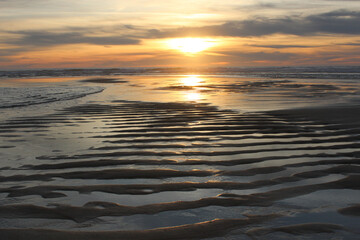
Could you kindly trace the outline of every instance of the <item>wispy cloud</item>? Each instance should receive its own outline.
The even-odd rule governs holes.
[[[241,52],[225,53],[223,54],[228,54],[228,57],[233,58],[234,58],[233,61],[237,60],[237,61],[241,60],[252,61],[280,61],[287,62],[292,58],[294,58],[298,55],[291,53],[271,52],[265,52],[259,51],[261,52]]]
[[[265,45],[255,44],[251,44],[247,46],[257,47],[266,48],[278,49],[291,48],[310,48],[315,46],[301,45],[285,45],[287,44],[281,45]]]
[[[215,25],[200,27],[188,27],[166,30],[153,29],[148,31],[148,35],[151,37],[169,37],[192,36],[227,36],[238,37],[261,36],[274,34],[278,33],[283,34],[300,35],[298,36],[325,34],[360,34],[360,12],[356,11],[340,10],[330,12],[306,16],[305,17],[297,16],[291,16],[279,18],[260,18],[241,21],[230,21],[220,25]]]
[[[84,43],[98,45],[132,45],[139,44],[141,40],[120,36],[87,36],[81,33],[77,32],[72,32],[58,33],[46,31],[15,31],[17,32],[10,32],[16,36],[11,39],[0,40],[1,43],[10,44],[24,46],[49,46],[69,44],[77,44]]]
[[[350,43],[338,44],[340,45],[353,46],[360,46],[360,43],[358,42],[354,42],[356,43]]]

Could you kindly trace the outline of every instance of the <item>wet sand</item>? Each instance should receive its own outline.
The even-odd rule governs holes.
[[[110,104],[87,104],[67,108],[48,115],[12,119],[0,124],[0,137],[3,143],[0,147],[4,150],[3,159],[9,154],[16,155],[16,151],[22,151],[18,161],[5,162],[2,168],[0,193],[3,199],[0,205],[0,239],[207,239],[275,239],[291,239],[296,236],[308,239],[327,239],[331,236],[347,239],[356,239],[359,235],[358,228],[360,175],[359,159],[360,153],[360,107],[329,107],[241,113],[220,109],[204,103],[163,103],[128,101],[115,101]],[[92,79],[96,81],[109,81],[105,79]],[[333,218],[321,217],[330,214]]]

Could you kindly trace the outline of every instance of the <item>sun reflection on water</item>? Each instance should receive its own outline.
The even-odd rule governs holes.
[[[201,94],[202,93],[196,92],[190,91],[192,92],[186,92],[184,95],[185,100],[187,101],[191,101],[195,102],[199,101],[203,98]]]
[[[188,76],[180,78],[179,81],[179,83],[181,86],[188,87],[193,90],[191,90],[183,92],[183,97],[185,101],[188,101],[197,102],[201,100],[203,100],[204,96],[202,95],[200,91],[199,91],[204,82],[204,79],[197,75],[188,75]]]
[[[196,75],[190,75],[188,76],[180,79],[182,85],[187,86],[193,86],[193,87],[201,85],[203,81],[203,79]]]

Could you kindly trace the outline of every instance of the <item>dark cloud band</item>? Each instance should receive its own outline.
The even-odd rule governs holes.
[[[70,44],[76,44],[85,43],[97,45],[132,45],[139,44],[141,40],[119,36],[107,36],[101,37],[87,36],[81,33],[72,32],[60,33],[56,33],[45,31],[20,31],[16,32],[11,33],[17,35],[16,39],[11,39],[11,41],[2,41],[2,43],[19,45],[24,46],[48,46]]]
[[[220,25],[216,25],[200,27],[188,27],[163,31],[163,30],[152,29],[148,32],[148,36],[154,38],[174,37],[195,36],[221,36],[244,37],[269,35],[278,33],[283,34],[299,35],[300,36],[324,34],[360,34],[360,12],[356,11],[339,10],[336,11],[303,17],[295,16],[284,17],[277,19],[260,18],[241,21],[230,21]]]

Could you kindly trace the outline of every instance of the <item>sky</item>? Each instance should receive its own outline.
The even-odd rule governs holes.
[[[79,68],[156,67],[169,67],[286,66],[344,65],[360,65],[360,0],[271,0],[135,0],[16,0],[0,0],[0,69]]]

